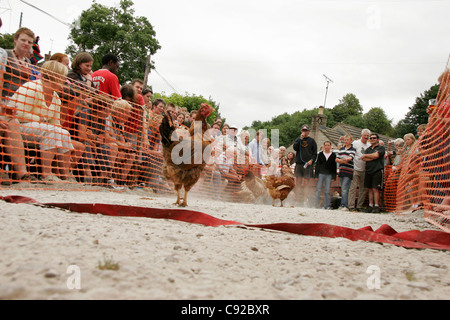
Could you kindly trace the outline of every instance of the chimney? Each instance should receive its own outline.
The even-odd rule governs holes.
[[[318,114],[320,115],[324,115],[324,106],[319,106],[319,110]]]
[[[312,122],[311,135],[316,141],[318,140],[319,132],[319,127],[322,126],[326,126],[327,122],[327,117],[324,113],[324,107],[319,105],[319,109],[318,114],[313,115],[312,118]]]

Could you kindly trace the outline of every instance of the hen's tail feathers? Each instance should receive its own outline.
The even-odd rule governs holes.
[[[171,118],[171,117],[166,114],[163,118],[159,128],[161,137],[161,141],[163,145],[163,146],[168,147],[172,144],[172,142],[171,138],[172,134],[175,129],[175,127]]]

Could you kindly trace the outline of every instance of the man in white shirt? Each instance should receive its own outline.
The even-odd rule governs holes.
[[[263,156],[262,147],[261,143],[264,137],[264,132],[260,130],[256,132],[256,135],[254,139],[250,142],[248,146],[251,152],[251,153],[256,160],[256,164],[265,165],[264,161],[266,157]]]
[[[369,129],[363,129],[361,133],[361,138],[353,142],[352,145],[356,150],[355,158],[353,159],[354,165],[353,179],[350,186],[348,200],[349,210],[354,211],[362,211],[365,199],[367,194],[367,190],[364,185],[365,171],[365,162],[361,158],[367,148],[371,146],[369,139],[371,133]],[[355,210],[355,204],[357,189],[359,187],[358,197],[356,206]]]

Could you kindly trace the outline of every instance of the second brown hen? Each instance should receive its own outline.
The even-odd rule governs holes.
[[[283,207],[283,202],[288,196],[290,192],[294,189],[295,185],[295,180],[293,176],[289,174],[286,174],[280,177],[274,176],[267,176],[263,179],[265,179],[265,184],[269,192],[269,193],[273,200],[271,205],[275,206],[275,200],[280,198],[281,203],[281,207]]]

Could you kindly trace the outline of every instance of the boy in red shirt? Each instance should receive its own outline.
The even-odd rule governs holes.
[[[105,54],[102,59],[103,68],[96,71],[92,74],[92,81],[95,88],[118,99],[121,98],[120,86],[118,78],[116,74],[120,64],[117,57],[113,54]]]

